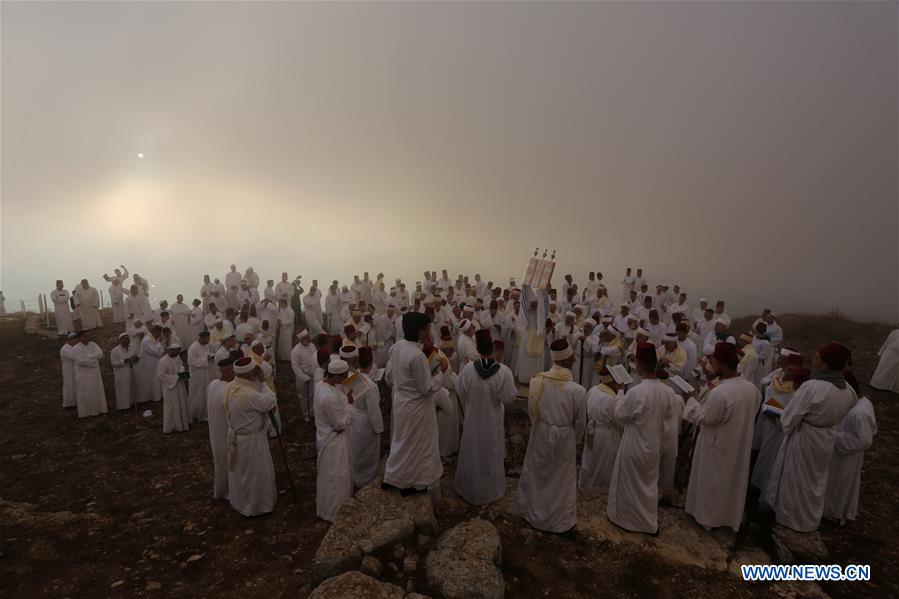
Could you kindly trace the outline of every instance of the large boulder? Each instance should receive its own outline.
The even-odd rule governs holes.
[[[343,599],[353,597],[372,599],[403,599],[406,595],[405,591],[398,586],[380,581],[356,571],[350,571],[322,582],[309,596],[310,599]]]
[[[429,584],[443,596],[450,598],[469,598],[500,599],[504,597],[505,583],[499,567],[501,563],[502,548],[498,532],[491,522],[476,518],[458,525],[441,535],[426,560],[427,577]]]
[[[364,556],[385,547],[413,538],[416,533],[433,534],[436,524],[431,497],[427,493],[403,497],[396,490],[388,491],[382,490],[377,479],[343,504],[334,522],[324,537],[316,553],[313,566],[314,573],[320,578],[327,578],[349,570],[359,569]]]

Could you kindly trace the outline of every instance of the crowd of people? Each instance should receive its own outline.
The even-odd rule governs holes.
[[[348,287],[333,281],[323,299],[316,280],[307,291],[286,273],[263,286],[252,266],[242,273],[233,264],[223,280],[205,275],[197,299],[151,307],[148,282],[136,273],[126,292],[128,272],[124,266],[108,276],[113,322],[124,328],[109,356],[114,371],[116,408],[126,411],[143,402],[163,402],[163,432],[186,431],[193,422],[207,422],[215,469],[213,495],[248,517],[273,511],[277,497],[269,438],[282,432],[274,376],[278,368],[291,368],[301,418],[315,425],[317,458],[316,515],[333,522],[343,502],[378,477],[383,431],[382,390],[390,403],[390,446],[381,486],[405,495],[428,492],[439,498],[444,458],[458,453],[454,489],[466,501],[477,506],[497,502],[506,493],[504,408],[516,398],[518,384],[527,385],[530,432],[516,497],[519,514],[536,529],[563,533],[576,525],[577,489],[608,489],[608,519],[625,530],[657,535],[659,503],[673,499],[678,455],[691,464],[685,509],[703,528],[742,527],[748,486],[756,487],[762,505],[774,511],[778,522],[797,531],[815,531],[823,516],[841,522],[856,518],[862,459],[876,432],[875,412],[851,372],[849,349],[831,341],[809,357],[788,346],[774,312],[765,309],[749,330],[734,332],[723,302],[700,298],[695,308],[679,286],[657,285],[651,291],[641,269],[627,271],[614,292],[605,286],[602,273],[590,273],[582,288],[568,274],[559,289],[538,289],[512,281],[502,288],[482,279],[427,272],[410,292],[399,278],[388,287],[383,275],[356,277]],[[92,340],[92,330],[101,327],[98,292],[84,279],[71,295],[58,280],[52,295],[58,332],[68,338],[60,351],[63,373],[63,405],[84,417],[106,413],[107,403],[99,366],[105,352]],[[899,336],[894,333],[881,352],[892,357]],[[881,379],[896,389],[897,363]]]

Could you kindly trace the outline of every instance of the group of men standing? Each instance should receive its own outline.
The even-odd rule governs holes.
[[[382,432],[380,381],[391,389],[391,442],[382,485],[405,494],[439,491],[443,457],[459,453],[454,487],[462,498],[477,505],[495,502],[505,494],[504,406],[515,399],[516,382],[529,385],[530,436],[517,494],[518,512],[537,529],[561,533],[576,524],[576,488],[607,488],[609,520],[630,531],[656,533],[658,501],[673,495],[678,449],[686,438],[694,445],[686,509],[702,526],[740,528],[750,476],[781,522],[802,531],[816,528],[827,502],[828,478],[856,493],[864,442],[853,445],[858,468],[835,466],[847,414],[855,409],[854,426],[875,422],[842,373],[844,347],[830,343],[816,354],[814,375],[787,369],[782,331],[769,310],[746,333],[733,335],[721,300],[712,308],[705,299],[692,311],[682,290],[661,285],[651,294],[640,271],[622,279],[621,301],[613,303],[599,273],[591,273],[583,290],[568,276],[559,290],[510,285],[503,289],[482,281],[427,272],[410,294],[399,279],[387,290],[383,275],[356,277],[349,288],[332,281],[322,309],[317,280],[304,297],[298,279],[269,280],[260,294],[258,276],[251,268],[242,274],[232,265],[223,284],[207,276],[191,309],[181,300],[150,311],[146,281],[137,275],[119,315],[127,327],[110,356],[115,375],[117,407],[127,410],[133,400],[164,401],[164,432],[187,430],[191,421],[208,421],[215,462],[214,497],[228,497],[241,514],[254,515],[275,509],[274,473],[267,438],[280,430],[273,376],[278,362],[290,362],[302,418],[315,421],[318,458],[317,514],[332,522],[344,501],[377,477]],[[63,346],[64,405],[77,405],[80,417],[106,412],[98,364],[103,352],[82,329]],[[78,308],[91,306],[90,286],[83,280]],[[68,294],[59,281],[53,303],[68,306]],[[784,413],[771,415],[762,402],[772,398]],[[128,272],[117,270],[111,284],[120,287]],[[837,520],[855,517],[848,507]],[[580,471],[575,453],[583,445]]]

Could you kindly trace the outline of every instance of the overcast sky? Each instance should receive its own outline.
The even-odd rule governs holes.
[[[559,270],[583,280],[589,270],[602,270],[617,295],[624,266],[643,266],[651,282],[680,282],[692,297],[726,298],[733,315],[761,310],[825,312],[835,307],[861,319],[898,320],[899,309],[899,195],[897,191],[897,2],[438,3],[2,3],[2,288],[10,305],[50,290],[58,277],[71,289],[83,276],[105,291],[100,275],[122,262],[156,284],[155,297],[197,296],[203,273],[222,277],[232,261],[273,278],[283,269],[325,282],[366,270],[415,282],[425,268],[482,275],[499,283],[520,276],[535,246],[559,250]]]

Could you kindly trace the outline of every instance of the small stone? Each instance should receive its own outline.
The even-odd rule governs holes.
[[[111,588],[115,588],[120,586],[124,584],[125,582],[126,581],[122,579],[114,582],[110,585]]]
[[[12,457],[13,460],[19,460],[24,458],[27,457],[27,454],[14,454]]]
[[[370,555],[363,558],[360,568],[360,571],[374,578],[376,578],[380,576],[382,572],[382,563],[376,558]]]
[[[201,554],[195,554],[190,556],[187,560],[188,563],[197,561],[203,558],[205,556]]]
[[[246,529],[248,530],[245,530],[245,534],[248,535],[254,534],[254,530],[250,529]]]
[[[151,581],[146,585],[145,590],[149,591],[158,590],[162,588],[162,584],[159,582],[153,581]]]
[[[405,558],[403,564],[403,571],[408,574],[412,573],[416,570],[417,566],[417,559],[414,555],[410,555]]]
[[[408,580],[406,584],[406,589],[407,593],[412,592],[414,589],[414,583],[412,580]]]
[[[403,545],[397,545],[394,549],[393,555],[398,559],[401,559],[407,554]]]
[[[420,547],[424,546],[431,542],[431,537],[426,535],[419,535],[417,538],[417,545]]]

